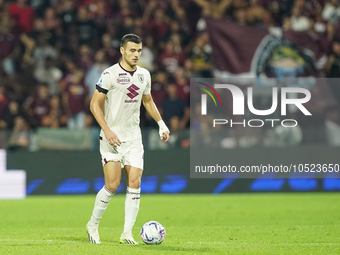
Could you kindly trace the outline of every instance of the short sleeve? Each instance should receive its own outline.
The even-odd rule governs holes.
[[[99,80],[96,84],[96,89],[100,92],[101,92],[105,94],[110,90],[111,86],[111,76],[109,71],[105,70],[104,71],[99,79]]]
[[[149,72],[147,72],[146,79],[147,84],[146,85],[145,89],[143,93],[143,95],[147,95],[151,93],[151,77]]]

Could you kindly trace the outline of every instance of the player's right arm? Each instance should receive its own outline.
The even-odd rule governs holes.
[[[120,146],[121,142],[115,133],[110,129],[105,120],[104,115],[104,105],[106,97],[105,93],[100,92],[96,89],[92,97],[90,104],[90,109],[93,115],[102,129],[109,144],[116,146]]]

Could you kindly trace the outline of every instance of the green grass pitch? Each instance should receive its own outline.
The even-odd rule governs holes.
[[[161,245],[148,245],[142,244],[137,246],[119,245],[119,238],[123,227],[124,207],[125,195],[114,196],[100,224],[101,245],[88,244],[85,226],[90,216],[95,196],[91,195],[73,196],[32,196],[22,200],[0,200],[0,254],[18,254],[22,255],[35,254],[145,254],[234,254],[340,254],[340,193],[265,193],[263,194],[227,194],[215,196],[211,195],[142,195],[140,210],[133,232],[136,240],[141,242],[139,235],[140,228],[146,221],[155,220],[163,224],[166,230],[166,239]]]

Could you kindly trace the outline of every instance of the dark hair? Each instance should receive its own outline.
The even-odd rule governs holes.
[[[139,36],[138,36],[134,34],[127,34],[122,37],[120,47],[122,47],[128,42],[133,42],[137,44],[143,43],[142,42],[142,41]]]

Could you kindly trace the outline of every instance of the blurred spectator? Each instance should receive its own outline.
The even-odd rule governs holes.
[[[145,42],[143,42],[143,47],[141,56],[138,63],[139,63],[138,65],[147,69],[151,72],[154,70],[153,65],[153,64],[155,57],[154,47],[153,40],[151,36],[147,36],[145,40]]]
[[[8,8],[10,13],[11,18],[16,22],[16,27],[19,33],[20,32],[31,32],[32,30],[32,24],[34,16],[34,11],[31,7],[27,2],[26,0],[17,0],[17,2],[15,3],[11,3]]]
[[[0,12],[5,12],[3,11],[7,10],[7,2],[6,4],[5,0],[0,0]]]
[[[233,0],[223,0],[219,1],[213,0],[215,1],[199,0],[193,0],[202,8],[203,14],[204,16],[209,17],[217,18],[218,19],[223,17],[228,7],[230,7],[232,3],[233,2]],[[234,1],[235,3],[236,2],[238,1]]]
[[[68,118],[67,124],[68,128],[73,129],[81,129],[85,128],[85,114],[88,107],[89,99],[88,94],[88,90],[86,86],[83,82],[83,78],[84,74],[81,70],[77,69],[73,61],[67,61],[66,65],[68,72],[67,76],[62,80],[62,95],[64,108]]]
[[[326,20],[335,25],[337,25],[340,15],[339,1],[337,0],[327,0],[325,4],[324,8],[322,12],[322,17]]]
[[[326,66],[326,71],[327,77],[332,78],[339,78],[340,76],[340,41],[338,40],[337,40],[332,43],[332,53],[329,57]]]
[[[49,37],[44,35],[45,31],[46,31],[44,21],[42,18],[35,18],[33,22],[33,28],[32,32],[28,33],[29,37],[35,40],[36,41],[39,36],[42,35],[42,37],[47,38]]]
[[[183,30],[184,28],[187,32],[189,31],[187,18],[186,13],[179,0],[172,0],[170,1],[172,10],[174,13],[173,17],[171,17],[181,23],[182,27]]]
[[[62,33],[61,21],[56,15],[55,9],[51,7],[46,9],[44,17],[44,29],[45,27],[44,35],[48,42],[50,44],[55,46],[56,42],[58,37],[62,36],[63,31]]]
[[[9,14],[7,11],[3,11],[5,12],[0,13],[2,17],[0,17],[0,60],[3,60],[3,64],[4,70],[7,74],[14,74],[15,70],[14,60],[16,56],[18,53],[19,39],[17,33],[12,32],[11,30],[13,26],[13,22],[10,19]]]
[[[112,11],[110,7],[106,1],[102,0],[98,0],[94,2],[96,3],[95,8],[91,8],[91,6],[90,5],[90,10],[93,9],[94,11],[94,21],[96,25],[97,37],[100,38],[106,31],[106,24],[111,21],[110,20],[112,16]]]
[[[166,87],[168,82],[168,75],[166,71],[161,69],[158,72],[153,75],[152,80],[151,92],[153,99],[153,100],[156,105],[158,109],[160,109],[162,104],[167,97],[166,91]],[[146,111],[144,107],[142,107],[141,110],[141,121],[142,125],[153,128],[157,127],[157,125]]]
[[[331,52],[331,45],[334,40],[336,33],[335,27],[332,24],[328,23],[327,26],[327,37],[324,37],[326,44],[325,51],[327,52],[325,52],[328,56]]]
[[[118,62],[121,56],[120,52],[112,46],[112,39],[110,34],[107,33],[102,36],[102,46],[103,46],[101,50],[103,50],[105,54],[106,58],[110,65],[112,65]],[[144,49],[143,50],[144,52]]]
[[[93,18],[97,16],[98,14],[99,9],[103,8],[105,11],[105,8],[108,13],[110,9],[110,7],[104,2],[106,1],[100,0],[82,0],[81,3],[82,5],[87,7],[89,14],[88,14],[90,18]]]
[[[282,17],[283,17],[287,16],[288,8],[289,3],[287,1],[283,0],[263,0],[259,3],[261,3],[261,5],[265,7],[265,8],[269,13],[276,27],[281,27],[282,25]]]
[[[96,30],[95,23],[90,18],[88,12],[87,7],[83,6],[80,6],[78,10],[77,18],[76,22],[77,30],[77,34],[79,41],[80,44],[91,44],[96,35]]]
[[[85,84],[88,88],[90,98],[93,94],[95,90],[96,85],[98,82],[102,72],[109,67],[108,62],[107,64],[105,57],[103,49],[96,52],[95,58],[96,62],[90,67],[86,73],[85,78]]]
[[[168,79],[167,74],[164,70],[160,70],[157,74],[155,74],[152,80],[151,92],[153,97],[154,102],[158,108],[159,108],[167,96],[166,91],[166,87]]]
[[[179,126],[181,129],[185,127],[188,123],[190,116],[190,112],[189,108],[185,102],[185,101],[178,97],[177,92],[177,86],[174,84],[170,84],[167,88],[167,92],[168,98],[164,100],[160,110],[162,114],[164,120],[166,124],[170,126],[170,120],[173,116],[177,116],[180,119]]]
[[[248,25],[247,14],[247,9],[245,8],[239,8],[235,9],[233,13],[233,17],[236,22],[241,25]]]
[[[24,46],[24,52],[22,58],[23,63],[28,64],[34,64],[34,59],[32,58],[32,54],[35,47],[36,43],[33,39],[27,36],[27,34],[21,34],[20,36],[20,40]]]
[[[179,53],[177,54],[182,54],[183,50],[181,40],[182,42],[182,40],[181,36],[177,33],[173,33],[170,38],[171,43],[172,42],[174,50],[174,52]]]
[[[186,102],[190,101],[189,100],[190,92],[190,82],[185,75],[185,72],[183,68],[178,68],[175,74],[175,83],[177,87],[177,90],[178,96]]]
[[[62,62],[66,61],[66,59],[71,58],[75,59],[78,55],[80,45],[76,34],[75,35],[75,31],[71,31],[66,39],[66,43],[62,45],[61,51],[61,55],[60,60],[61,58]],[[72,27],[73,26],[71,26],[70,31]]]
[[[156,45],[161,42],[161,39],[164,38],[170,27],[170,22],[169,17],[167,17],[162,9],[159,8],[154,11],[154,19],[150,21],[147,25],[147,29],[149,34],[154,38],[155,44]]]
[[[117,20],[124,20],[126,16],[127,17],[131,17],[134,18],[138,15],[137,14],[134,8],[130,8],[133,6],[130,6],[130,1],[122,0],[116,1],[118,2],[118,6],[115,7],[119,10],[118,11],[116,14],[117,18]]]
[[[207,33],[204,33],[196,39],[195,44],[191,52],[190,58],[193,64],[193,66],[192,67],[195,73],[194,76],[197,77],[212,77],[211,70],[210,57],[211,59],[212,50],[209,44],[208,37]]]
[[[0,120],[0,148],[7,148],[8,144],[9,132],[10,131],[14,128],[14,121],[17,116],[19,116],[19,107],[18,103],[14,101],[10,101],[7,105],[6,108],[2,108],[6,103],[7,100],[0,99],[0,109],[5,110],[1,113]],[[1,88],[0,86],[0,92],[2,89]]]
[[[41,17],[45,15],[44,14],[45,11],[50,5],[53,0],[30,0],[30,4],[31,6],[34,10],[37,15],[37,16]]]
[[[47,41],[45,37],[42,34],[38,36],[36,46],[34,49],[33,53],[33,57],[37,67],[39,68],[44,66],[45,62],[45,59],[49,57],[49,58],[56,59],[57,55],[56,49],[47,43]]]
[[[125,34],[129,34],[134,32],[134,21],[132,17],[128,16],[125,16],[123,20],[123,24],[120,28],[117,34],[118,39],[119,38],[122,38]]]
[[[29,127],[26,121],[23,117],[19,116],[15,118],[15,124],[8,143],[8,148],[9,150],[28,149],[29,143]]]
[[[47,57],[44,65],[35,69],[34,76],[37,81],[41,83],[46,83],[48,86],[50,96],[51,95],[56,95],[60,94],[60,92],[59,83],[62,77],[62,71],[58,68],[55,65],[54,61],[51,57]]]
[[[79,55],[77,61],[77,66],[84,72],[86,72],[92,65],[93,64],[93,60],[90,47],[87,45],[81,45],[80,49],[79,50]]]
[[[62,27],[65,33],[66,32],[67,33],[68,32],[68,28],[75,23],[77,12],[75,8],[75,2],[71,0],[65,0],[61,1],[58,1],[57,8],[57,12],[62,22]]]
[[[187,45],[190,41],[191,37],[190,33],[187,28],[186,32],[182,29],[178,21],[174,20],[172,20],[170,26],[170,28],[167,33],[164,37],[163,41],[168,41],[172,39],[174,34],[176,34],[179,40],[180,41],[176,42],[172,41],[176,44],[178,43],[181,45]],[[153,38],[151,37],[150,37],[151,39]],[[177,39],[176,37],[175,41]]]
[[[274,26],[273,21],[270,14],[264,7],[260,5],[259,0],[251,0],[250,2],[250,6],[247,12],[247,16],[248,24],[262,28],[269,28]]]
[[[316,35],[323,36],[327,34],[327,29],[328,21],[322,18],[322,6],[320,5],[318,6],[317,6],[314,12],[315,14],[315,18],[311,20],[312,26],[311,24],[312,30]]]
[[[314,19],[316,15],[317,11],[317,10],[320,6],[322,10],[321,0],[295,0],[294,3],[293,8],[297,7],[301,9],[302,11],[302,15],[307,17],[310,19]]]
[[[27,99],[24,104],[24,109],[29,118],[29,123],[34,127],[38,127],[42,125],[42,123],[43,117],[49,113],[51,107],[50,104],[50,99],[48,91],[48,86],[45,84],[39,84],[37,93],[33,95],[28,98]]]
[[[55,13],[54,8],[49,8],[45,10],[44,20],[45,28],[48,29],[58,29],[60,25],[61,24],[59,19],[57,18]]]
[[[33,24],[33,31],[28,34],[30,38],[34,39],[36,42],[40,36],[41,37],[46,41],[46,43],[54,47],[56,46],[57,38],[61,33],[59,24],[57,27],[48,27],[45,22],[46,22],[44,19],[40,18],[35,18]],[[52,20],[48,23],[52,24]]]
[[[20,108],[19,104],[15,101],[10,101],[8,105],[8,107],[6,113],[5,119],[7,127],[7,129],[13,129],[14,127],[15,118],[22,115],[22,112],[20,112]]]
[[[5,93],[5,89],[1,84],[0,86],[0,130],[5,129],[7,128],[6,117],[6,111],[9,103],[9,99],[6,97]]]
[[[140,35],[143,39],[146,33],[145,32],[144,26],[145,24],[143,23],[143,19],[139,17],[138,17],[134,19],[133,29],[133,33],[139,35]],[[143,49],[144,51],[144,46]]]
[[[173,116],[170,120],[170,124],[171,136],[168,142],[170,147],[174,148],[187,147],[190,145],[189,138],[189,130],[186,130],[180,127],[180,118],[179,120],[178,116]]]
[[[189,77],[193,77],[194,70],[193,66],[193,62],[189,59],[185,59],[183,69],[184,67],[184,72],[187,78]]]
[[[67,122],[67,117],[64,111],[63,110],[61,105],[59,96],[54,95],[50,100],[50,105],[51,107],[49,113],[43,117],[42,124],[42,126],[47,127],[54,128],[65,127]]]
[[[16,71],[15,76],[10,77],[11,87],[15,95],[15,99],[21,102],[25,101],[32,93],[36,88],[36,82],[33,76],[34,68],[34,60],[32,57],[32,53],[34,49],[35,45],[35,41],[29,37],[25,34],[21,34],[20,39],[23,45],[24,45],[23,52],[21,52],[16,60],[17,65],[16,66]]]
[[[181,51],[180,53],[179,53],[175,51],[175,49],[173,43],[170,41],[166,43],[165,48],[165,49],[158,59],[158,63],[159,63],[164,67],[166,68],[167,72],[171,73],[169,74],[174,74],[179,66],[184,63],[183,62],[184,57]]]
[[[285,19],[284,23],[284,27],[286,30],[301,31],[306,31],[310,29],[310,21],[308,18],[308,17],[302,15],[302,11],[301,8],[297,7],[294,7],[292,11],[292,15],[290,17]]]

